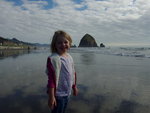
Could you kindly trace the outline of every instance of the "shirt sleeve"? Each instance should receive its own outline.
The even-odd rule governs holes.
[[[47,59],[47,69],[48,81],[47,88],[55,88],[55,72],[51,62],[51,60],[49,56]]]

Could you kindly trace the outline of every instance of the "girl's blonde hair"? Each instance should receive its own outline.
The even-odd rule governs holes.
[[[59,39],[60,37],[64,37],[69,41],[70,47],[72,43],[72,41],[71,36],[64,31],[60,30],[59,30],[55,32],[53,36],[52,41],[50,46],[51,50],[52,53],[56,53],[57,51],[56,47],[56,43]]]

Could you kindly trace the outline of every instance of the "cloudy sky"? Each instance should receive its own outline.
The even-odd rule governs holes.
[[[7,38],[16,38],[23,41],[30,42],[46,43],[50,43],[50,39],[53,35],[55,30],[63,30],[67,32],[72,36],[73,40],[73,44],[78,45],[82,37],[87,33],[93,36],[98,44],[103,43],[108,46],[115,45],[150,45],[150,0],[0,0],[0,36]]]

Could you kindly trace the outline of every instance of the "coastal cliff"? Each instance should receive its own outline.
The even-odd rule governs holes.
[[[36,49],[40,47],[50,47],[48,46],[50,45],[46,44],[33,43],[25,42],[21,41],[15,38],[9,39],[5,39],[7,38],[0,37],[0,49]]]

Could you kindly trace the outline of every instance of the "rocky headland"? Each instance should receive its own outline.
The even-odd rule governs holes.
[[[33,43],[25,42],[21,41],[15,38],[9,39],[5,39],[7,38],[0,37],[0,49],[36,49],[40,47],[50,47],[48,46],[50,45],[46,44]]]

